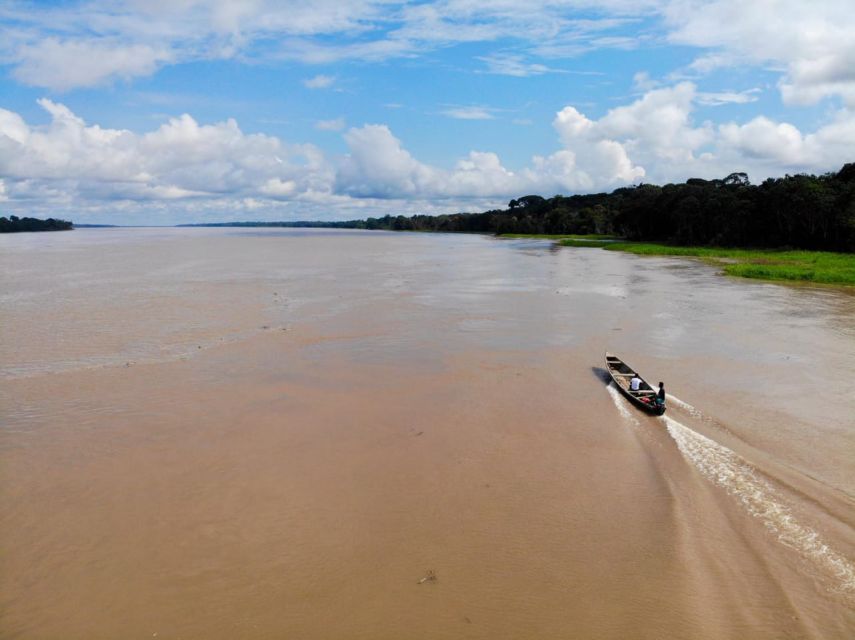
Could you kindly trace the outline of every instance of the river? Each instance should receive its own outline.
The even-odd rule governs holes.
[[[855,622],[855,298],[853,291],[729,279],[703,263],[481,236],[291,229],[140,228],[0,235],[0,638],[48,638],[851,638]],[[668,412],[660,419],[632,408],[603,377],[603,353],[607,348],[668,389]]]

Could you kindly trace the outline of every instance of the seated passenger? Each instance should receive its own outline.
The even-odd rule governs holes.
[[[637,374],[633,374],[633,376],[630,382],[630,391],[640,391],[640,385],[642,384],[642,380],[640,378]]]

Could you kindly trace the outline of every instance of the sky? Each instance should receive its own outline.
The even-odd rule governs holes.
[[[502,207],[518,196],[600,192],[638,183],[660,184],[746,172],[753,182],[794,173],[826,173],[855,160],[855,14],[851,0],[525,0],[350,1],[160,0],[24,2],[0,0],[0,215],[61,217],[83,223],[152,225],[235,220],[337,220],[403,214],[478,211]]]

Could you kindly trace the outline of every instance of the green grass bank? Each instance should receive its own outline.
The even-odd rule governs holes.
[[[732,276],[766,280],[855,286],[855,254],[814,251],[733,249],[714,247],[690,247],[651,243],[631,242],[607,236],[592,235],[588,236],[572,235],[532,235],[517,234],[502,237],[524,237],[552,239],[564,246],[595,248],[632,253],[638,255],[685,257],[696,258],[720,267],[725,274]]]

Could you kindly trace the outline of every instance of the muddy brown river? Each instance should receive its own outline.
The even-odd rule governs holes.
[[[855,635],[855,292],[729,279],[703,263],[480,236],[313,230],[187,229],[95,229],[0,236],[0,638],[259,638],[344,639],[461,638],[846,638]],[[669,392],[666,416],[649,417],[630,406],[604,378],[603,351],[616,353]]]

